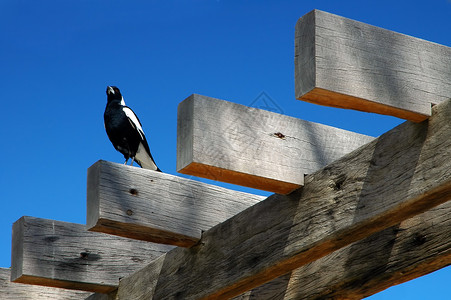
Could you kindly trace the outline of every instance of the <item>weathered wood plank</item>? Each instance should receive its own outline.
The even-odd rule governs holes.
[[[113,300],[117,299],[117,291],[114,291],[107,294],[95,293],[92,294],[84,300]],[[128,298],[124,298],[122,299],[126,299]],[[129,297],[128,299],[130,299]]]
[[[236,191],[167,174],[104,161],[99,161],[88,169],[87,216],[87,230],[107,233],[130,238],[185,247],[193,246],[201,237],[202,232],[207,230],[264,199],[266,197]]]
[[[137,300],[144,300],[153,299],[154,291],[156,285],[158,281],[158,277],[165,259],[164,254],[153,262],[129,276],[121,279],[119,288],[115,291],[108,294],[100,294],[96,293],[86,300],[126,300],[130,299]]]
[[[263,110],[217,99],[194,94],[179,104],[178,113],[177,156],[177,172],[279,193],[286,194],[303,185],[305,175],[313,172],[374,139],[368,136]]]
[[[285,275],[240,296],[236,297],[236,300],[255,299],[263,300],[292,299],[362,299],[390,287],[424,275],[447,266],[451,264],[451,200],[439,206],[419,215],[332,253],[327,256],[293,271],[291,274]]]
[[[151,281],[147,281],[145,297],[195,299],[224,299],[236,296],[337,250],[439,205],[451,199],[451,101],[434,106],[432,118],[419,124],[406,122],[386,133],[373,142],[358,149],[313,174],[306,176],[305,187],[289,195],[274,195],[205,232],[200,242],[190,249],[178,248],[172,250],[147,267],[147,278],[158,278],[157,285],[150,287]],[[142,286],[134,290],[144,291]]]
[[[44,300],[62,300],[60,299],[69,300],[80,300],[84,299],[90,295],[90,293],[81,291],[66,290],[64,289],[30,285],[26,284],[15,283],[10,281],[10,269],[6,268],[0,268],[0,299],[5,300],[37,300],[35,299]]]
[[[302,100],[318,104],[389,115],[417,122],[424,120],[431,115],[431,104],[437,104],[451,97],[451,48],[366,24],[317,10],[314,10],[299,19],[296,26],[295,47],[295,82],[296,98]]]
[[[78,224],[28,217],[22,217],[13,224],[11,281],[16,282],[97,292],[105,293],[116,289],[120,279],[136,271],[173,247],[165,245],[158,245],[141,241],[137,241],[93,232],[86,231],[85,226]]]

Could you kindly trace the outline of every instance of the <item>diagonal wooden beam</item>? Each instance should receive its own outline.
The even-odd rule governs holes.
[[[88,292],[68,290],[57,288],[46,287],[40,286],[34,286],[25,284],[15,283],[10,281],[11,274],[10,273],[10,269],[4,268],[0,268],[0,299],[5,300],[34,300],[38,299],[55,300],[83,300],[91,294]]]
[[[344,108],[389,115],[417,122],[425,120],[431,115],[431,106],[451,98],[451,48],[366,24],[317,10],[313,10],[298,20],[296,27],[295,42],[295,93],[297,99],[323,105]]]
[[[88,297],[83,300],[113,300],[117,299],[117,291],[113,291],[113,292],[107,294],[95,293],[92,294]],[[128,298],[123,298],[126,299],[130,299]]]
[[[451,199],[451,106],[451,99],[433,107],[433,116],[429,120],[418,124],[406,122],[386,133],[373,142],[358,149],[306,178],[305,187],[287,196],[274,195],[207,231],[198,245],[189,249],[176,248],[150,264],[139,274],[140,278],[147,278],[145,287],[134,287],[135,291],[148,298],[223,299],[233,297],[325,256],[330,253],[428,210]],[[130,287],[131,278],[120,283],[118,293]]]
[[[451,264],[451,200],[421,214],[336,251],[328,255],[254,289],[234,298],[238,300],[258,299],[262,300],[285,299],[316,299],[320,298],[335,299],[362,299],[390,287],[427,274]],[[122,281],[119,295],[111,294],[111,299],[126,299],[126,295],[132,295],[140,299],[144,294],[138,295],[139,287],[149,283],[149,279],[144,276],[150,273],[143,269]],[[125,287],[135,287],[126,291]],[[106,295],[96,295],[108,299]],[[98,299],[91,296],[90,300]]]
[[[178,105],[177,156],[177,172],[240,185],[282,194],[288,194],[304,184],[304,175],[312,173],[344,155],[373,140],[375,138],[324,125],[302,120],[288,116],[209,97],[193,94]]]
[[[264,199],[265,197],[232,190],[159,172],[103,161],[99,161],[88,169],[87,200],[87,230],[107,233],[140,240],[186,247],[190,247],[197,243],[201,237],[202,232],[207,230]]]
[[[13,224],[11,280],[15,282],[104,293],[110,292],[117,288],[120,279],[136,271],[146,264],[173,248],[172,246],[160,245],[117,237],[104,234],[86,231],[85,225],[28,217],[22,217]]]
[[[235,298],[240,300],[255,299],[263,300],[282,299],[362,299],[390,287],[427,274],[451,264],[451,200],[428,211],[334,252],[322,258]]]

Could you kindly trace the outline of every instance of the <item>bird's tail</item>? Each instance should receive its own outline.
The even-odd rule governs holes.
[[[161,172],[161,171],[156,164],[149,150],[141,143],[139,144],[138,150],[135,156],[135,161],[143,168]]]

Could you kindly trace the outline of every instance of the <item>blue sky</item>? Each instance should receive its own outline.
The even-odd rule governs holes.
[[[451,47],[451,0],[413,1],[215,1],[211,0],[177,1],[95,1],[91,0],[37,1],[1,0],[0,5],[0,81],[2,105],[0,128],[2,166],[0,170],[1,203],[4,209],[0,224],[0,267],[10,267],[11,224],[24,215],[85,224],[86,208],[86,169],[100,159],[123,163],[122,155],[115,151],[104,132],[103,113],[106,102],[106,85],[118,85],[128,105],[132,107],[141,119],[154,157],[161,170],[176,175],[176,133],[177,105],[192,92],[248,105],[263,91],[288,115],[377,137],[403,121],[395,118],[313,105],[296,100],[294,96],[294,26],[298,18],[315,8],[381,27],[446,45]],[[376,299],[441,299],[450,292],[451,271],[449,267],[430,275],[387,290],[372,297]],[[222,185],[230,188],[241,189],[230,185]]]

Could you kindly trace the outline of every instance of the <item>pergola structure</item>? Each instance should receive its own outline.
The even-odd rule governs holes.
[[[0,270],[0,299],[7,299],[245,299],[360,299],[392,286],[443,268],[451,263],[451,190],[451,48],[315,10],[300,18],[296,26],[295,47],[295,74],[296,98],[319,104],[403,117],[406,122],[376,138],[200,95],[193,95],[181,102],[178,109],[177,168],[178,172],[275,192],[267,198],[171,175],[100,160],[88,169],[87,187],[87,225],[82,225],[24,216],[13,224],[12,268]]]

